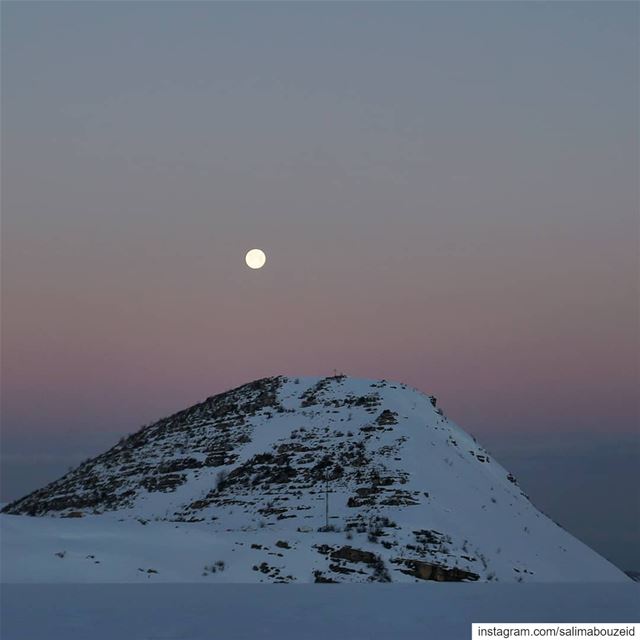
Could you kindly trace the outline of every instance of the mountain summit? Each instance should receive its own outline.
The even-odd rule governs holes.
[[[436,399],[400,383],[355,379],[340,375],[321,379],[277,377],[258,380],[221,394],[143,428],[51,484],[5,507],[3,514],[84,518],[83,522],[113,520],[163,526],[197,532],[193,542],[205,535],[226,551],[217,568],[228,567],[228,581],[318,582],[411,581],[624,581],[627,577],[536,509],[511,475],[473,438],[451,422],[438,407]],[[213,565],[201,575],[217,572]]]

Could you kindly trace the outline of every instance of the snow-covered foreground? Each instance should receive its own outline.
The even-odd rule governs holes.
[[[269,559],[273,565],[281,561],[285,553],[293,553],[295,549],[284,549],[276,545],[278,535],[267,529],[249,532],[234,532],[233,536],[216,533],[205,523],[176,523],[139,520],[121,520],[105,515],[80,519],[40,518],[0,515],[0,583],[40,583],[63,582],[70,583],[193,582],[216,583],[269,581],[263,572],[251,569]],[[289,561],[289,569],[296,574],[307,576],[305,582],[312,582],[313,560],[323,560],[319,553],[294,555]],[[322,539],[329,543],[342,534],[327,532]]]
[[[108,585],[3,585],[1,636],[4,640],[205,640],[217,638],[231,640],[265,638],[305,640],[333,638],[360,640],[427,638],[453,640],[468,640],[472,622],[636,622],[640,620],[640,586],[633,584],[580,584],[568,585],[431,583],[412,585],[197,585],[192,584]]]
[[[417,638],[469,639],[471,622],[563,621],[568,622],[631,622],[640,619],[640,585],[633,583],[445,583],[421,581],[414,584],[277,584],[236,584],[269,579],[262,571],[251,570],[266,556],[273,564],[283,560],[278,554],[292,554],[287,565],[292,572],[310,581],[321,554],[299,553],[273,544],[278,534],[268,528],[225,536],[204,523],[145,522],[105,515],[75,519],[2,515],[0,519],[1,640],[191,640],[275,638],[279,640],[332,638],[363,640]],[[337,543],[343,532],[313,533],[328,544]],[[225,566],[215,566],[222,558]]]
[[[314,581],[314,572],[325,570],[332,561],[319,552],[324,544],[338,548],[349,542],[342,531],[297,533],[265,527],[257,530],[225,532],[217,531],[205,522],[189,523],[117,518],[112,515],[89,516],[84,518],[28,517],[1,514],[0,519],[0,583],[156,583],[160,582],[205,583],[250,583],[273,582],[274,578],[266,567],[276,568],[281,576],[291,582],[306,583]],[[630,582],[629,578],[574,540],[574,550],[584,548],[584,563],[600,560],[604,568],[600,582]],[[583,574],[580,563],[574,571],[565,571],[571,578],[563,578],[561,572],[527,576],[529,582],[599,582]],[[418,582],[416,578],[398,572],[393,581]],[[362,563],[355,559],[352,571],[358,571]],[[375,543],[365,543],[364,549],[375,550]],[[501,576],[495,576],[495,581],[502,581]]]

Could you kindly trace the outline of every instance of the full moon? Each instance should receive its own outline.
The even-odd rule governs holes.
[[[253,269],[259,269],[263,267],[266,261],[266,255],[262,250],[258,249],[251,249],[246,253],[245,259],[247,266]]]

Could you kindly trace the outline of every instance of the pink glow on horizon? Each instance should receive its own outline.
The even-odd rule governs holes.
[[[3,434],[29,436],[42,432],[129,430],[229,387],[269,374],[329,375],[336,369],[360,377],[397,379],[439,396],[444,409],[465,428],[492,431],[633,433],[638,427],[639,169],[638,6],[630,3],[309,3],[295,12],[285,3],[164,3],[161,11],[152,3],[8,3],[4,13],[3,49],[2,266],[2,352]],[[269,261],[258,273],[244,267],[244,254],[253,246],[265,248]]]

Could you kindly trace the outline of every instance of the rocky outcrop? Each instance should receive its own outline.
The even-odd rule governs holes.
[[[430,580],[442,582],[478,581],[479,575],[475,573],[456,568],[449,568],[419,560],[411,559],[400,559],[391,560],[394,564],[403,564],[406,568],[399,570],[420,580]]]

